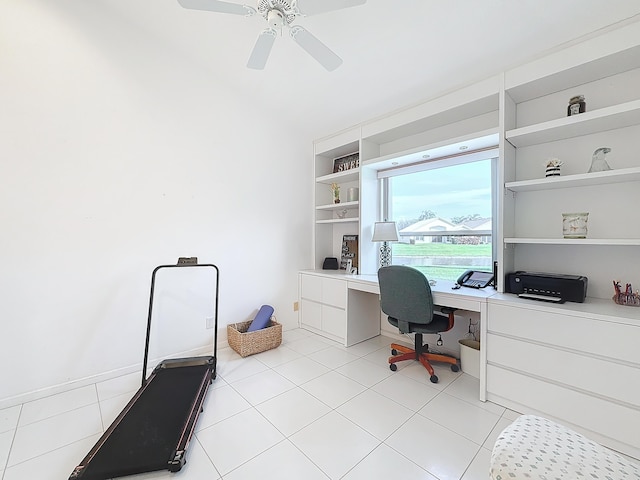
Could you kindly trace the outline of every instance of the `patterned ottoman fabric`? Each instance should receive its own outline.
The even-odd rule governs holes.
[[[494,445],[491,457],[490,478],[496,480],[640,480],[640,466],[590,440],[578,433],[547,419],[532,415],[522,415],[502,432]]]

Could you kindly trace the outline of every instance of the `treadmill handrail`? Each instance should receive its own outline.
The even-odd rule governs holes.
[[[147,381],[146,376],[151,328],[151,321],[152,317],[155,282],[156,275],[159,270],[167,268],[187,268],[202,267],[215,269],[216,275],[215,295],[214,304],[214,335],[213,356],[215,360],[213,368],[213,378],[216,378],[217,354],[217,339],[218,317],[219,280],[219,270],[217,266],[213,264],[179,263],[172,265],[161,265],[156,267],[153,271],[151,281],[149,306],[144,355],[141,386],[144,387]]]

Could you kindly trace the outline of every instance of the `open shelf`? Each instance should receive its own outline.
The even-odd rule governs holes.
[[[640,181],[640,167],[622,169],[599,172],[552,177],[547,177],[539,179],[509,182],[505,183],[505,188],[513,192],[530,191],[536,191],[588,186]]]
[[[331,204],[315,206],[317,210],[330,211],[334,211],[346,209],[353,209],[359,205],[359,201],[353,201],[349,202],[342,202],[337,204],[333,203]]]
[[[504,239],[505,244],[532,244],[555,245],[592,245],[615,246],[640,246],[640,239],[638,238],[621,239],[617,238],[591,238],[575,239],[553,238],[538,238],[513,237]]]
[[[317,225],[318,224],[328,224],[349,223],[355,223],[359,222],[359,217],[354,217],[350,218],[346,218],[342,219],[337,218],[320,220],[316,220]]]
[[[523,147],[581,136],[609,130],[617,129],[640,124],[640,99],[579,114],[507,131],[505,135],[507,140],[516,147]]]
[[[341,172],[332,173],[327,175],[321,176],[316,178],[316,182],[319,183],[329,184],[334,183],[345,183],[358,180],[360,168],[352,168],[354,169],[345,170]]]

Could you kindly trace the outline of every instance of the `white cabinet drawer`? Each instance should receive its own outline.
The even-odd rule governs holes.
[[[344,309],[323,305],[322,308],[322,330],[339,338],[344,339],[346,335],[346,312]]]
[[[578,315],[574,312],[551,313],[533,309],[503,305],[494,304],[490,302],[488,306],[488,332],[493,332],[582,352],[586,352],[632,363],[640,366],[640,349],[637,344],[640,337],[640,326],[635,326],[605,321]]]
[[[543,414],[562,419],[575,425],[636,448],[640,448],[640,436],[637,429],[640,424],[640,410],[612,402],[606,399],[588,395],[583,393],[535,378],[492,365],[487,365],[487,381],[488,399],[500,402],[500,397],[525,405]],[[594,378],[594,383],[600,380]]]
[[[346,308],[347,288],[347,280],[327,278],[315,275],[310,275],[300,274],[300,297],[321,303],[341,308]]]
[[[306,275],[302,274],[304,275],[300,275],[301,281],[301,298],[309,299],[314,301],[321,302],[322,300],[322,278],[317,276],[311,275]]]
[[[337,279],[322,278],[322,303],[344,309],[346,306],[347,284],[345,280]]]
[[[346,342],[347,326],[347,280],[339,278],[330,278],[320,275],[304,274],[300,273],[300,325],[308,328],[327,337],[340,342]]]
[[[570,387],[632,405],[640,408],[640,369],[627,365],[614,363],[606,359],[589,356],[588,352],[581,354],[491,334],[487,334],[487,361],[491,364],[500,365]]]
[[[300,318],[301,324],[312,327],[316,329],[320,330],[322,325],[322,305],[318,303],[305,299],[301,299],[300,308],[301,306]]]

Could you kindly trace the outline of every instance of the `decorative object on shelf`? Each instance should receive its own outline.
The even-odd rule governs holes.
[[[356,187],[349,187],[347,191],[347,201],[351,202],[360,200],[359,199],[359,189]]]
[[[339,199],[340,193],[340,185],[337,183],[332,183],[330,187],[332,192],[333,200],[334,198],[333,202],[336,204],[340,203],[340,197]]]
[[[346,270],[347,268],[348,261],[351,261],[351,269],[358,267],[358,235],[343,235],[341,258],[340,269]]]
[[[380,249],[380,267],[383,267],[391,265],[392,256],[391,249],[388,243],[398,241],[398,230],[395,222],[386,221],[380,222],[375,222],[372,242],[382,242]]]
[[[560,168],[563,164],[563,162],[556,158],[549,158],[545,163],[546,170],[544,175],[547,177],[556,176],[560,176],[561,173]]]
[[[337,217],[340,219],[344,219],[347,213],[347,209],[343,209],[341,210],[336,212]]]
[[[605,158],[606,154],[611,153],[611,148],[606,147],[602,147],[595,150],[592,156],[592,161],[590,169],[589,168],[588,173],[605,171],[612,170]]]
[[[347,170],[353,169],[359,167],[359,152],[355,152],[355,153],[334,159],[333,169],[333,173],[341,172]]]
[[[346,269],[345,267],[346,272],[344,273],[349,274],[356,275],[357,273],[357,268],[353,267],[352,261],[350,258],[346,263]]]
[[[562,220],[563,236],[566,239],[575,239],[586,238],[587,232],[588,212],[581,213],[562,213],[563,222]]]
[[[573,97],[569,101],[569,105],[567,111],[567,116],[570,116],[586,112],[586,106],[585,97],[582,95],[578,95]]]
[[[624,292],[622,291],[620,281],[613,281],[614,289],[615,293],[612,298],[615,303],[620,305],[640,307],[640,296],[637,290],[634,294],[632,289],[632,285],[629,283],[626,284]]]

